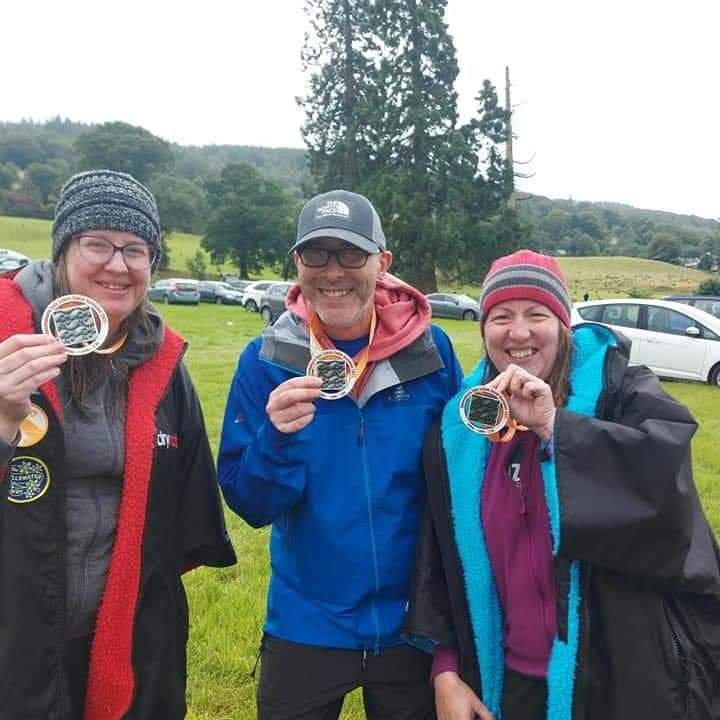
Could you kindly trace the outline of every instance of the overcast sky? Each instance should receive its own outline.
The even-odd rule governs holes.
[[[483,2],[479,0],[449,0],[447,20],[457,48],[460,73],[457,86],[463,120],[474,110],[474,96],[486,76],[503,92],[505,64],[511,67],[517,160],[533,160],[527,167],[535,176],[519,182],[519,188],[549,197],[613,201],[716,218],[720,215],[720,63],[717,52],[720,4],[717,0],[588,0]],[[7,0],[0,11],[4,36],[0,45],[0,120],[43,119],[58,115],[85,122],[121,120],[144,127],[165,139],[183,144],[222,143],[301,147],[301,114],[293,99],[305,90],[299,55],[307,25],[300,0],[251,0],[160,3],[149,0],[110,3],[99,0],[64,0],[58,3]]]

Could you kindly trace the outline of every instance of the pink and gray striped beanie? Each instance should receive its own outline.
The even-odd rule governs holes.
[[[533,251],[523,249],[494,261],[484,280],[480,296],[481,322],[485,320],[490,309],[498,303],[510,300],[532,300],[547,306],[560,320],[565,326],[570,327],[571,302],[566,280],[555,257],[538,254]]]

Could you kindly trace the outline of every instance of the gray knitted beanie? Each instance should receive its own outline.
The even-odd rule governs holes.
[[[161,252],[161,229],[156,201],[148,189],[129,174],[108,170],[92,170],[74,175],[63,185],[56,208],[52,231],[52,258],[56,263],[63,251],[67,240],[79,232],[90,230],[113,230],[132,233],[144,239],[158,253],[151,270],[155,271],[159,263]]]

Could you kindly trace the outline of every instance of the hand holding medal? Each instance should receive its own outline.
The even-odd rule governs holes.
[[[469,429],[490,436],[490,440],[508,442],[518,430],[532,430],[544,441],[550,440],[553,432],[556,409],[551,388],[547,383],[512,363],[505,370],[484,386],[472,389],[463,396],[460,410],[463,421]]]
[[[503,394],[490,385],[484,385],[469,389],[462,397],[460,403],[460,416],[466,427],[472,431],[486,436],[493,442],[509,442],[518,430],[523,431],[528,429],[517,423],[510,413],[508,402]]]

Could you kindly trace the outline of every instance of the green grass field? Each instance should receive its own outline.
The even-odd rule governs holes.
[[[189,717],[198,720],[244,720],[254,717],[254,682],[250,676],[257,654],[263,618],[268,565],[267,556],[268,530],[253,530],[228,511],[228,524],[239,558],[238,566],[225,570],[198,569],[185,579],[190,599],[192,629],[189,651]],[[216,447],[227,389],[238,354],[246,342],[262,330],[260,317],[235,307],[202,305],[198,307],[162,307],[168,322],[185,335],[191,344],[187,360],[202,399],[211,442]],[[708,385],[671,382],[664,384],[668,391],[691,408],[700,424],[693,446],[693,457],[697,483],[716,532],[720,532],[720,453],[717,442],[720,431],[720,415],[717,410],[720,393]],[[439,324],[450,334],[465,370],[470,370],[480,355],[479,333],[476,323],[440,319]],[[348,699],[342,716],[344,720],[358,720],[363,717],[359,696],[357,692]]]
[[[248,720],[254,717],[254,681],[249,676],[255,663],[263,619],[268,568],[267,549],[269,530],[252,530],[230,512],[225,513],[239,559],[238,566],[225,570],[198,569],[186,577],[191,613],[191,634],[188,652],[190,720]],[[238,356],[245,344],[263,329],[260,317],[233,306],[201,305],[197,307],[168,306],[160,308],[170,325],[183,334],[191,345],[186,359],[201,397],[211,442],[216,449],[228,385]],[[605,297],[644,287],[647,295],[694,289],[705,275],[660,263],[622,258],[581,258],[561,260],[577,300],[585,291]],[[720,451],[716,440],[720,434],[719,391],[706,385],[666,382],[668,391],[690,407],[701,425],[692,448],[696,478],[703,500],[716,532],[720,532]],[[12,248],[35,258],[46,257],[49,249],[49,222],[0,217],[0,247]],[[477,324],[442,319],[438,323],[449,333],[466,372],[474,366],[481,351]],[[196,236],[176,235],[171,240],[173,267],[184,270],[184,258],[192,256],[200,244]],[[363,717],[358,692],[347,700],[342,720],[358,720]],[[479,288],[465,288],[476,297]]]
[[[589,293],[592,299],[627,296],[631,291],[638,297],[646,297],[694,292],[700,283],[709,277],[707,273],[671,265],[667,263],[636,258],[614,257],[588,257],[584,258],[558,258],[567,277],[575,300],[580,300],[585,292]],[[0,248],[12,249],[35,259],[48,257],[50,250],[50,221],[0,216]],[[200,249],[200,236],[182,233],[173,233],[168,240],[171,270],[163,274],[167,276],[188,276],[186,261]],[[473,297],[478,297],[480,279],[477,285],[451,286],[441,280],[442,290],[463,292]],[[212,266],[207,255],[208,272],[214,276],[219,269]],[[236,271],[229,263],[225,263],[220,269],[229,272]],[[273,272],[263,274],[269,278],[277,277]]]

